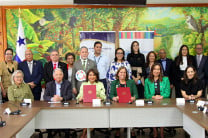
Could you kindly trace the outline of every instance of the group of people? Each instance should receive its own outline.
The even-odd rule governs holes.
[[[75,99],[80,102],[83,101],[83,85],[96,85],[96,97],[104,101],[107,97],[116,102],[120,99],[118,98],[116,88],[121,87],[130,87],[131,97],[131,101],[134,101],[139,98],[142,99],[157,99],[170,98],[172,89],[175,86],[175,94],[176,98],[184,97],[186,99],[195,99],[205,95],[205,92],[208,75],[208,58],[203,55],[203,44],[197,44],[195,48],[196,56],[190,56],[188,46],[184,45],[181,46],[177,57],[173,60],[166,57],[166,52],[163,48],[159,50],[159,58],[157,61],[157,54],[153,51],[151,51],[147,54],[145,62],[145,56],[141,53],[139,48],[140,46],[137,41],[133,41],[131,45],[131,52],[127,56],[127,60],[125,60],[125,51],[121,48],[117,48],[115,51],[115,58],[111,63],[107,56],[101,53],[102,51],[102,43],[98,41],[94,43],[94,53],[88,53],[88,48],[84,46],[80,48],[80,59],[75,62],[76,56],[72,53],[67,53],[65,56],[65,63],[60,61],[59,60],[59,52],[56,50],[51,51],[50,56],[51,61],[45,63],[44,68],[41,62],[33,59],[33,54],[31,50],[25,50],[25,56],[26,60],[18,64],[16,61],[13,61],[13,51],[10,47],[5,50],[5,61],[0,63],[0,78],[1,96],[4,101],[21,101],[24,99],[40,100],[43,84],[41,84],[43,78],[45,82],[45,91],[43,97],[45,101],[55,101],[53,102]],[[157,136],[156,128],[154,128],[154,136]]]

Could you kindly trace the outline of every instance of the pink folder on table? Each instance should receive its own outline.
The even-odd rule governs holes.
[[[117,90],[117,96],[119,96],[119,103],[129,103],[131,101],[131,97],[130,88],[128,87],[118,87]]]
[[[96,85],[84,85],[83,88],[83,102],[92,102],[92,99],[96,99]]]

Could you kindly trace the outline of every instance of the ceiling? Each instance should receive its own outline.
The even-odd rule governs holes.
[[[73,0],[0,0],[0,6],[7,5],[73,5]],[[208,4],[208,0],[171,0],[173,1],[169,0],[147,0],[147,4],[192,4],[197,3],[197,4],[201,3],[205,3]]]

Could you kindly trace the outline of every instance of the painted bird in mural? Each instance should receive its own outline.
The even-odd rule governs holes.
[[[190,16],[186,16],[186,22],[188,26],[188,28],[193,30],[199,32],[199,29],[196,21],[191,14]]]

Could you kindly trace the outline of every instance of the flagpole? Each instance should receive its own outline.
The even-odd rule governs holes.
[[[21,16],[21,9],[19,8],[18,15],[19,19]]]

